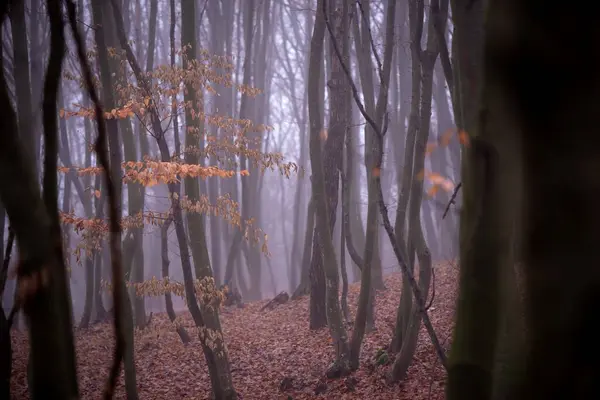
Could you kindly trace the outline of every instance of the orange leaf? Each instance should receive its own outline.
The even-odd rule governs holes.
[[[328,137],[328,131],[326,129],[322,129],[320,133],[320,138],[322,141],[326,141]]]
[[[95,190],[94,194],[96,198],[100,198],[101,194],[101,192],[99,190]]]
[[[381,169],[376,167],[374,169],[373,167],[372,173],[374,177],[380,177],[381,173]]]
[[[425,154],[428,155],[433,152],[433,151],[437,146],[437,144],[433,142],[431,142],[427,144]]]
[[[447,146],[448,145],[450,141],[452,136],[454,133],[453,129],[448,129],[442,136],[440,140],[440,144],[443,146]]]
[[[462,129],[459,133],[459,142],[465,146],[468,146],[470,142],[469,137],[469,135],[463,130]]]
[[[433,185],[427,192],[427,194],[431,197],[435,196],[435,195],[439,189],[439,186],[437,185]]]
[[[445,181],[445,178],[440,175],[441,174],[431,172],[427,174],[427,178],[435,185],[441,184],[441,183]]]

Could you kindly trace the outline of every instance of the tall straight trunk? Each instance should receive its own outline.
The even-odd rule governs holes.
[[[94,300],[93,302],[96,315],[95,320],[99,322],[105,321],[110,316],[104,307],[101,286],[103,266],[106,260],[106,252],[101,250],[96,252],[94,259],[93,274],[93,286]],[[96,218],[103,218],[104,214],[103,205],[106,200],[106,195],[102,189],[101,178],[102,177],[98,176],[93,189],[100,191],[101,197],[95,201],[95,214]],[[101,242],[101,248],[107,248],[102,244],[106,244]]]
[[[148,42],[148,51],[146,61],[146,71],[149,72],[153,69],[155,55],[156,39],[157,22],[158,8],[158,0],[150,0],[150,14],[149,19]],[[126,20],[125,15],[124,16],[124,20]]]
[[[44,131],[47,147],[44,162],[44,190],[41,194],[32,152],[23,145],[27,138],[19,140],[17,119],[10,100],[4,70],[0,71],[0,200],[6,208],[20,251],[20,265],[18,269],[19,301],[28,320],[30,353],[29,358],[29,389],[31,399],[54,398],[78,398],[78,392],[70,296],[63,255],[58,209],[58,184],[56,176],[58,153],[58,130],[56,124],[58,80],[62,71],[65,47],[64,34],[62,28],[60,2],[49,2],[48,7],[51,24],[51,54],[44,94]],[[7,7],[5,3],[0,9],[0,22],[6,17]],[[35,290],[25,290],[34,284]]]
[[[410,0],[409,5],[409,28],[411,43],[411,66],[412,70],[411,77],[411,101],[409,118],[405,144],[404,165],[396,215],[394,231],[396,235],[397,246],[403,249],[407,257],[407,265],[411,272],[414,268],[414,247],[411,247],[411,238],[406,236],[407,216],[407,211],[415,177],[415,174],[419,172],[414,169],[415,151],[415,144],[418,136],[420,125],[421,71],[420,55],[421,51],[421,41],[423,26],[423,0]],[[413,295],[408,278],[403,280],[400,300],[397,312],[394,333],[390,348],[391,352],[399,352],[403,344],[409,324],[413,301]]]
[[[382,121],[383,115],[380,117],[376,109],[375,88],[373,76],[373,67],[371,59],[371,34],[372,30],[370,24],[370,0],[362,2],[362,8],[357,10],[358,16],[353,19],[353,29],[355,37],[355,43],[357,55],[357,62],[364,99],[365,109],[368,114],[375,117],[375,121]],[[374,235],[373,250],[368,250],[373,252],[372,271],[372,283],[373,289],[384,289],[381,261],[379,251],[379,229],[375,229],[372,233]],[[366,124],[364,130],[365,139],[364,154],[365,160],[372,158],[371,152],[373,147],[374,133],[370,125]],[[371,180],[372,166],[370,163],[365,163],[365,167],[367,182]],[[388,86],[380,88],[380,96],[382,91],[387,96]],[[378,213],[375,218],[375,226],[379,218]]]
[[[5,310],[4,297],[8,275],[8,265],[6,265],[5,258],[9,256],[4,249],[4,236],[6,217],[5,208],[0,200],[0,258],[2,263],[0,266],[0,355],[0,395],[4,398],[10,398],[11,391],[10,384],[12,372],[12,349],[10,328]],[[0,45],[0,74],[3,78],[4,74],[3,49]],[[2,29],[0,29],[0,43],[2,43]]]
[[[181,189],[179,181],[168,185],[171,202],[176,234],[179,246],[187,305],[196,326],[199,330],[199,335],[202,348],[208,367],[215,399],[236,399],[237,395],[231,383],[231,374],[227,350],[225,346],[217,310],[210,304],[198,304],[188,246],[188,238],[185,231],[183,216],[179,195]],[[127,42],[120,14],[115,0],[112,3],[120,43],[125,49],[129,64],[146,95],[151,95],[151,86],[143,74],[135,56]],[[149,109],[151,128],[159,149],[161,161],[170,163],[171,155],[162,128],[159,114],[155,108]],[[187,1],[183,5],[186,11],[182,13],[182,41],[191,45],[191,50],[195,50],[194,8],[196,4],[192,1]],[[199,280],[211,282],[213,280],[205,240],[203,240],[200,254],[204,263],[195,265],[196,274]],[[188,99],[196,99],[196,94],[192,82],[186,82],[187,88],[185,95]],[[187,109],[188,117],[191,112]],[[186,120],[191,123],[193,119]],[[205,233],[200,229],[201,235]]]
[[[379,269],[381,273],[381,263],[374,255],[378,253],[377,240],[377,234],[379,230],[377,224],[379,214],[378,207],[379,195],[378,190],[379,186],[378,182],[381,178],[381,163],[383,152],[383,138],[375,137],[384,133],[376,131],[371,127],[365,130],[365,142],[370,151],[365,153],[365,165],[367,170],[368,188],[368,197],[366,235],[366,242],[363,255],[363,263],[359,301],[351,345],[351,354],[350,363],[352,368],[358,368],[360,351],[365,331],[368,313],[374,317],[375,290],[378,285],[371,281],[372,272],[377,276],[375,265],[379,261]],[[386,113],[388,100],[388,90],[390,81],[391,65],[393,53],[395,13],[396,2],[391,1],[387,3],[385,14],[385,40],[384,55],[380,79],[381,86],[376,103],[373,110],[375,118],[380,127],[383,126],[383,118]]]
[[[34,167],[34,171],[38,171],[38,138],[39,136],[34,128],[33,122],[34,114],[33,110],[39,110],[39,104],[37,108],[32,101],[30,71],[30,61],[27,37],[24,33],[26,29],[25,6],[25,0],[16,0],[11,6],[9,17],[10,17],[12,34],[13,48],[13,74],[15,83],[16,101],[19,134],[27,152],[29,152]]]
[[[170,263],[168,245],[168,230],[172,222],[172,218],[169,218],[161,227],[160,233],[161,241],[161,262],[162,266],[161,270],[163,279],[169,278],[169,269]],[[167,291],[165,294],[165,301],[166,311],[171,323],[175,323],[176,315],[173,305],[172,297],[171,293]],[[191,339],[185,328],[180,324],[176,324],[176,330],[183,344],[190,343]]]
[[[86,284],[84,309],[79,327],[87,328],[90,323],[94,299],[94,260],[96,251],[92,249],[91,256],[85,255],[85,276]],[[91,180],[89,176],[85,177],[79,177],[74,171],[70,171],[67,176],[69,176],[72,183],[82,204],[86,218],[93,218],[94,214],[92,205],[92,201],[86,188],[90,187]],[[65,120],[61,118],[60,123],[61,146],[59,156],[64,166],[72,166],[71,150],[68,144],[68,138],[67,125]],[[91,143],[91,132],[89,120],[84,119],[85,143]],[[85,161],[85,167],[91,167],[91,152],[86,152]],[[64,91],[61,92],[58,103],[59,109],[64,109]],[[70,208],[64,205],[63,210],[68,213]],[[95,179],[99,182],[102,176],[98,175]],[[68,250],[68,245],[64,247]]]
[[[248,177],[241,177],[241,213],[242,225],[241,229],[235,231],[228,256],[227,269],[233,270],[233,264],[238,257],[242,248],[243,232],[245,228],[245,223],[250,217],[251,207],[251,195],[252,191]],[[252,78],[252,56],[253,34],[254,11],[255,5],[254,0],[249,0],[244,3],[243,13],[244,19],[243,27],[244,45],[243,80],[242,84],[250,87]],[[249,270],[251,278],[251,292],[247,294],[252,298],[257,298],[260,294],[260,281],[261,271],[260,270]],[[242,95],[239,113],[239,119],[249,119],[251,116],[251,110],[248,96]],[[248,161],[246,156],[243,152],[240,156],[239,166],[240,170],[244,170],[248,169]],[[246,256],[246,263],[249,268],[252,267],[250,258]]]
[[[457,126],[469,134],[471,145],[462,161],[462,203],[460,219],[460,290],[457,303],[456,324],[453,336],[453,345],[449,360],[447,395],[449,399],[484,396],[489,398],[492,394],[496,351],[500,328],[498,315],[500,310],[502,270],[509,267],[507,256],[510,252],[510,233],[512,226],[504,222],[509,220],[508,189],[505,178],[511,172],[503,158],[510,154],[502,151],[502,142],[512,136],[510,127],[502,119],[509,119],[508,107],[502,106],[502,93],[497,78],[488,73],[484,75],[483,38],[469,37],[476,32],[483,32],[485,7],[480,2],[472,6],[456,0],[452,5],[455,28],[454,45],[456,86],[454,104]],[[518,154],[518,147],[513,145],[509,152]],[[477,336],[474,335],[474,324],[478,325]],[[490,65],[488,71],[492,71],[497,67]],[[471,382],[468,387],[464,386],[467,381]]]
[[[247,39],[251,35],[254,46],[250,47],[245,47],[246,57],[251,57],[252,63],[251,72],[253,85],[264,90],[267,66],[266,49],[269,42],[268,33],[264,31],[270,25],[269,10],[261,17],[261,12],[269,6],[270,0],[264,0],[259,3],[255,3],[256,9],[252,5],[252,9],[247,8],[243,11],[248,14],[245,20],[244,29],[253,31],[251,33],[246,31],[245,45],[248,43]],[[259,225],[261,218],[260,169],[252,162],[246,160],[246,167],[251,174],[245,179],[248,183],[248,198],[242,198],[248,212],[248,217],[252,216]],[[250,295],[253,300],[262,298],[261,290],[262,282],[262,265],[259,251],[253,246],[246,248],[246,260],[250,275]],[[263,102],[267,94],[263,93],[261,97],[255,98],[253,102],[248,104],[248,118],[252,118],[254,123],[261,123],[264,117],[263,113],[264,109]],[[260,151],[262,146],[262,139],[247,131],[246,136],[249,141],[247,145],[249,150]],[[247,69],[245,63],[243,71]]]
[[[126,279],[134,283],[142,283],[144,277],[143,254],[143,227],[130,228],[130,239],[123,242],[123,268]],[[139,156],[130,120],[121,118],[118,123],[121,135],[124,153],[124,161],[137,161]],[[145,192],[143,184],[132,182],[127,185],[128,209],[128,215],[132,217],[143,212],[143,199]],[[145,328],[146,320],[145,300],[144,296],[137,296],[133,287],[128,291],[134,306],[134,318],[136,326],[141,329]],[[114,59],[109,61],[109,65],[117,83],[126,86],[126,79],[118,63]],[[106,42],[109,47],[114,48],[120,47],[114,26],[106,26]],[[123,99],[114,99],[117,106],[123,103]],[[148,54],[153,53],[149,50]]]
[[[421,75],[421,94],[419,108],[419,126],[414,148],[413,165],[413,174],[424,170],[426,151],[430,130],[432,105],[433,71],[439,52],[431,11],[428,17],[427,43],[425,51],[421,51],[418,44]],[[424,218],[420,217],[422,212],[431,213],[422,205],[424,180],[413,177],[412,182],[409,210],[409,251],[416,251],[419,264],[419,287],[426,299],[429,288],[432,272],[432,259],[421,222]],[[421,322],[421,311],[418,304],[413,303],[401,346],[395,360],[390,377],[393,382],[404,378],[415,354]],[[413,8],[410,18],[415,17],[421,22],[415,21],[418,30],[418,24],[422,27],[423,5],[409,4],[409,8]],[[417,32],[416,37],[420,37],[421,33]]]
[[[210,45],[210,50],[213,55],[221,56],[224,52],[223,30],[225,30],[222,22],[223,18],[220,2],[209,2],[207,10],[211,28]],[[211,235],[211,256],[215,280],[218,286],[221,280],[221,268],[222,264],[221,257],[221,240],[222,220],[220,216],[210,215],[209,220]],[[212,112],[219,115],[223,112],[224,104],[223,97],[227,89],[218,84],[213,100],[214,107]],[[211,204],[215,204],[219,196],[219,182],[215,179],[208,180],[208,193]],[[219,127],[215,124],[210,125],[210,134],[215,140],[219,135]],[[217,155],[211,152],[209,160],[211,165],[217,165]]]
[[[254,100],[253,115],[254,123],[261,123],[268,124],[269,106],[269,99],[270,93],[268,86],[271,78],[267,75],[271,69],[268,58],[271,52],[267,50],[272,46],[271,31],[271,14],[276,14],[276,4],[271,8],[271,0],[263,0],[260,4],[256,17],[256,28],[253,35],[256,45],[253,49],[254,63],[253,74],[254,86],[263,90],[263,94]],[[248,169],[250,173],[249,183],[251,195],[249,207],[251,215],[260,227],[262,211],[261,190],[262,174],[258,165],[250,162]],[[262,273],[261,253],[259,248],[251,246],[248,253],[251,258],[249,263],[250,271],[260,271],[258,274],[251,272],[251,289],[255,297],[262,298],[260,277]],[[249,147],[251,150],[260,151],[263,146],[262,138],[256,136]]]
[[[196,311],[198,320],[196,324],[201,329],[200,337],[204,353],[206,357],[212,384],[213,394],[217,400],[230,400],[237,399],[237,394],[233,386],[228,355],[224,342],[218,311],[210,304],[206,304],[201,301],[198,307],[194,297],[193,304],[200,309]],[[197,279],[214,279],[210,263],[203,216],[197,213],[188,213],[187,217],[190,240],[195,273]],[[186,109],[186,146],[196,145],[202,151],[204,144],[202,138],[204,134],[203,97],[202,91],[197,91],[192,82],[186,82],[184,96],[185,103],[189,105]],[[181,43],[189,46],[188,57],[192,57],[197,51],[195,18],[196,12],[195,0],[184,0],[182,4],[182,24]],[[198,178],[185,178],[185,193],[191,201],[200,201]],[[188,151],[184,157],[187,164],[200,164],[198,156]],[[189,59],[184,57],[184,70],[191,67]],[[193,279],[189,270],[186,280],[191,284]],[[194,296],[194,290],[192,286],[188,297]],[[218,335],[219,339],[212,343],[213,335]],[[192,114],[194,110],[200,118],[194,118]]]
[[[299,178],[294,197],[294,207],[292,247],[291,256],[291,269],[289,273],[291,289],[298,288],[304,272],[302,261],[300,254],[302,248],[301,235],[301,227],[307,228],[301,225],[301,211],[303,207],[305,195],[306,178]],[[304,168],[308,167],[308,153],[307,149],[308,145],[307,135],[308,129],[307,112],[308,103],[306,99],[306,87],[304,87],[301,103],[302,104],[300,114],[296,119],[299,126],[300,166]],[[306,22],[304,42],[305,49],[310,41],[310,34],[312,30],[312,16],[305,12],[304,17]],[[293,94],[295,94],[295,79],[289,79]],[[308,60],[305,60],[304,69],[308,74]],[[283,53],[289,65],[289,59],[288,52]],[[295,104],[294,111],[298,113],[298,108]],[[296,104],[294,96],[291,101]],[[307,74],[306,76],[305,83],[307,80]]]
[[[363,253],[366,239],[365,234],[365,229],[362,216],[362,206],[363,202],[361,196],[362,179],[361,178],[361,163],[352,161],[356,159],[359,153],[360,146],[360,142],[351,138],[357,138],[360,134],[360,122],[359,113],[356,106],[353,103],[352,110],[352,124],[347,134],[352,140],[345,145],[350,146],[347,158],[349,164],[349,168],[352,168],[352,178],[348,180],[350,198],[349,203],[350,225],[350,230],[351,234],[354,239],[354,244],[358,252]],[[353,262],[353,281],[356,282],[360,279],[360,267]],[[349,155],[352,154],[352,159]]]
[[[179,123],[177,105],[177,96],[175,89],[171,99],[172,105],[173,130],[175,154],[177,158],[181,158],[181,147],[179,129]],[[176,11],[175,0],[170,0],[170,28],[169,32],[170,36],[170,62],[171,68],[175,68],[175,59],[177,50],[175,46],[176,15]]]
[[[98,52],[103,103],[107,109],[113,109],[116,105],[113,90],[111,68],[106,46],[107,40],[112,33],[113,26],[110,22],[110,5],[99,0],[92,0],[92,12],[94,24],[102,26],[102,29],[97,29],[94,34]],[[124,299],[123,310],[120,310],[123,319],[121,323],[125,331],[125,353],[124,357],[125,385],[128,399],[137,399],[136,374],[134,358],[134,340],[131,301],[124,283],[122,287],[114,288],[121,291]],[[118,218],[122,217],[122,176],[121,163],[123,158],[120,140],[118,120],[110,119],[105,122],[109,141],[109,155],[113,176],[112,176],[118,208]],[[119,243],[122,238],[118,237]]]
[[[317,72],[322,62],[325,28],[324,1],[319,0],[317,6],[317,12],[311,44],[308,87],[309,101],[309,113],[311,130],[310,141],[310,155],[313,174],[312,181],[313,198],[315,203],[316,231],[320,241],[320,249],[323,259],[322,267],[326,280],[326,317],[336,353],[336,361],[329,372],[334,375],[344,374],[348,369],[348,362],[349,350],[346,330],[343,323],[339,300],[339,280],[336,257],[332,239],[329,219],[332,211],[328,209],[323,157],[321,146],[321,120],[319,103],[317,98],[318,94],[319,76]],[[313,246],[313,258],[315,258],[315,252]]]
[[[326,135],[322,136],[321,141],[325,141],[321,148],[323,165],[323,171],[326,205],[325,211],[328,215],[328,231],[330,236],[326,239],[322,238],[322,233],[317,222],[313,239],[313,251],[311,263],[311,271],[314,279],[311,279],[310,300],[310,313],[311,329],[319,329],[327,324],[327,294],[326,296],[327,269],[331,266],[325,265],[326,261],[323,254],[323,241],[331,241],[334,249],[332,235],[335,231],[336,214],[338,209],[339,191],[339,171],[343,166],[343,147],[346,128],[350,123],[346,119],[348,115],[346,108],[348,99],[345,90],[346,85],[344,73],[339,61],[332,48],[327,52],[329,69],[329,77],[327,84],[329,90],[329,128]],[[337,5],[335,1],[328,3],[328,18],[335,27],[340,43],[343,35],[342,27],[343,19],[340,14],[334,11]],[[311,154],[311,163],[313,170],[313,181],[315,175],[313,162]],[[319,203],[315,201],[315,208],[319,208]],[[332,267],[338,268],[337,262]]]
[[[445,80],[441,66],[438,63],[435,68],[434,98],[436,107],[438,143],[445,134],[455,127],[452,118],[451,111],[447,96]],[[454,154],[460,155],[460,146],[457,139],[453,138],[447,146],[435,150],[433,170],[438,173],[455,181],[460,178],[459,174],[460,170],[460,159],[455,159]],[[456,232],[458,228],[457,217],[454,206],[451,213],[450,211],[442,222],[442,233],[441,250],[443,259],[453,259],[457,256],[458,244]],[[438,191],[437,199],[443,204],[447,204],[450,199],[450,194],[443,191]],[[438,210],[435,216],[439,219],[443,214],[443,210]]]
[[[143,236],[144,230],[143,228],[133,230],[133,241],[136,247],[136,251],[133,258],[133,269],[132,280],[135,282],[143,282],[145,277],[145,271],[144,240]],[[136,323],[139,328],[144,328],[147,323],[144,297],[136,297],[134,301],[134,308],[136,315]],[[156,41],[157,9],[157,1],[152,0],[150,16],[149,39],[149,49],[153,49]],[[139,153],[134,155],[142,159],[146,156],[150,156],[150,146],[147,133],[140,133],[140,125],[139,121],[134,121],[138,129],[137,133],[139,145]],[[135,206],[132,212],[143,212],[145,204],[146,187],[140,184],[135,192],[136,186],[133,187],[134,192]],[[154,51],[149,51],[147,55],[146,66],[146,70],[149,74],[154,68]],[[136,133],[134,128],[133,137],[132,149],[135,148],[135,139]],[[174,132],[177,132],[177,121],[173,121]],[[129,13],[123,13],[123,17],[126,21]],[[123,6],[126,6],[128,1],[125,0]],[[127,127],[129,131],[131,127],[128,123]]]
[[[39,156],[41,135],[36,132],[41,132],[41,113],[42,91],[44,75],[43,67],[44,53],[44,49],[39,32],[45,32],[46,15],[39,12],[43,10],[40,6],[41,0],[31,0],[29,6],[29,60],[31,68],[30,70],[32,107],[31,113],[32,119],[30,123],[33,130],[32,135],[32,141],[35,154]]]
[[[310,287],[310,278],[309,274],[311,261],[311,255],[315,222],[314,203],[311,198],[308,202],[307,208],[304,240],[302,257],[300,265],[301,271],[300,283],[294,291],[291,299],[295,299],[307,294]]]
[[[234,11],[235,0],[222,0],[222,11],[223,19],[227,22],[223,24],[223,31],[224,51],[229,57],[233,57],[233,38],[234,16],[241,14]],[[239,250],[232,254],[231,249],[226,246],[234,241],[235,234],[234,229],[227,224],[222,224],[222,241],[224,245],[224,252],[227,256],[223,275],[227,275],[228,267],[232,277],[235,268],[238,263],[240,252]],[[221,179],[219,191],[222,195],[228,194],[232,200],[239,204],[238,187],[238,179]],[[235,100],[237,93],[233,88],[228,88],[224,91],[222,107],[222,112],[235,118]],[[221,139],[229,138],[233,139],[233,133],[222,129],[221,134]],[[224,278],[223,283],[228,285],[232,283]],[[228,157],[226,161],[232,161],[234,157]],[[236,65],[240,63],[239,56],[236,60]],[[228,260],[231,256],[233,262],[230,264]],[[235,24],[238,30],[241,28]],[[238,57],[240,53],[238,48]]]
[[[510,400],[517,396],[525,375],[526,333],[524,314],[524,306],[519,285],[515,260],[518,259],[514,246],[510,246],[505,263],[501,266],[500,277],[501,281],[500,288],[500,299],[501,303],[499,327],[493,373],[492,400]],[[516,224],[513,223],[511,232],[514,240]],[[518,209],[515,201],[513,210]],[[512,217],[518,216],[514,211]]]

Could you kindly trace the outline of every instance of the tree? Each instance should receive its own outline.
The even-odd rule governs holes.
[[[103,103],[110,109],[114,109],[117,105],[113,90],[113,82],[112,78],[116,72],[115,67],[111,68],[108,52],[108,40],[113,33],[110,15],[110,5],[104,1],[92,0],[92,11],[94,23],[103,29],[95,29],[95,38],[98,54]],[[126,387],[128,398],[137,399],[136,379],[133,340],[133,327],[131,301],[126,289],[124,276],[117,280],[113,275],[114,285],[114,292],[121,296],[124,302],[122,308],[119,312],[123,318],[120,323],[124,330],[126,344],[124,346],[127,351],[124,355]],[[112,179],[115,190],[114,194],[117,207],[117,219],[120,220],[122,216],[122,184],[120,166],[123,159],[120,141],[120,127],[117,119],[111,119],[106,121],[110,152],[110,162],[113,173]],[[120,255],[122,246],[125,252],[131,254],[127,244],[121,245],[121,235],[120,227],[118,232],[111,233],[117,236],[113,239],[118,241],[116,252]],[[127,270],[131,267],[131,263],[126,262],[125,269]],[[115,309],[121,305],[114,304]],[[123,285],[117,285],[120,280]]]
[[[330,222],[330,214],[328,210],[322,154],[322,142],[325,138],[320,123],[321,119],[319,105],[315,98],[318,93],[319,73],[309,73],[308,89],[310,128],[310,139],[309,143],[312,172],[312,198],[315,204],[316,228],[315,232],[318,236],[317,249],[313,244],[313,259],[317,256],[316,252],[321,252],[322,262],[326,284],[326,317],[336,353],[336,361],[330,370],[332,375],[344,373],[348,370],[348,362],[349,352],[347,334],[343,323],[339,300],[339,279],[337,269],[337,262],[332,240]],[[309,67],[313,72],[318,70],[323,56],[323,43],[325,35],[325,4],[323,0],[318,0],[317,15],[312,36]],[[320,271],[311,265],[311,281],[318,279],[315,275]],[[311,298],[315,295],[311,289]]]
[[[49,1],[48,8],[50,14],[52,51],[48,66],[44,91],[44,133],[47,153],[44,162],[44,197],[42,198],[33,166],[33,153],[26,150],[17,135],[17,120],[9,98],[4,73],[0,74],[0,109],[2,113],[2,134],[0,138],[0,153],[1,173],[0,198],[5,207],[19,245],[21,261],[18,271],[19,301],[28,319],[31,348],[30,381],[33,385],[30,389],[32,398],[42,398],[49,395],[58,398],[77,397],[78,393],[72,333],[69,296],[62,250],[58,212],[56,184],[56,163],[58,152],[58,138],[56,122],[56,100],[64,50],[64,42],[59,1]],[[4,20],[8,3],[0,7],[0,19]]]

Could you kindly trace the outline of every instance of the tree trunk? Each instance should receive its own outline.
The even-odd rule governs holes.
[[[113,89],[111,68],[106,45],[107,38],[112,34],[113,25],[107,22],[112,20],[110,16],[110,4],[96,0],[92,0],[92,12],[94,24],[99,25],[103,29],[96,29],[94,33],[98,54],[103,103],[107,109],[113,109],[116,105]],[[136,374],[134,358],[134,346],[133,323],[131,301],[124,283],[122,287],[117,287],[113,289],[122,291],[124,303],[121,312],[125,335],[125,351],[124,358],[125,386],[128,399],[137,399]],[[118,210],[118,218],[122,217],[122,172],[121,168],[122,156],[118,121],[114,119],[107,119],[106,125],[110,151],[109,153],[113,183],[115,187]]]
[[[34,130],[34,126],[33,122],[34,114],[33,110],[39,110],[39,103],[36,108],[32,101],[30,72],[30,63],[27,37],[24,33],[26,29],[25,6],[25,0],[17,0],[11,4],[9,18],[10,16],[13,46],[13,74],[15,82],[16,102],[19,134],[27,152],[29,152],[34,171],[38,171],[38,148],[37,144],[39,135]]]
[[[64,54],[64,38],[61,29],[59,4],[48,4],[52,23],[51,36],[53,53],[49,63],[49,77],[44,104],[46,144],[50,147],[46,160],[44,194],[44,202],[41,195],[31,147],[23,144],[18,138],[17,118],[11,104],[3,69],[0,69],[0,186],[0,200],[5,207],[20,250],[20,265],[18,270],[19,300],[28,319],[30,352],[30,393],[32,399],[52,398],[78,398],[78,392],[68,284],[62,251],[58,213],[58,186],[55,169],[58,155],[56,117],[56,96],[59,88],[55,85],[62,70],[62,58]],[[4,4],[0,9],[0,20],[4,21],[8,7]],[[37,290],[24,290],[33,284]],[[19,29],[25,30],[24,23]]]
[[[414,271],[414,249],[411,245],[410,237],[405,239],[407,216],[407,211],[415,177],[418,172],[414,169],[415,151],[415,145],[419,130],[421,89],[421,66],[420,59],[421,47],[420,43],[423,29],[423,0],[410,0],[409,5],[409,27],[411,42],[411,64],[412,70],[411,93],[411,104],[406,139],[404,158],[404,167],[396,215],[394,231],[396,235],[397,246],[403,249],[408,258],[407,262],[409,270]],[[408,279],[403,279],[400,300],[397,312],[394,334],[390,348],[391,352],[399,352],[402,347],[409,324],[412,307],[413,294]]]
[[[383,286],[381,280],[381,285],[371,281],[372,272],[376,280],[381,278],[381,260],[374,255],[378,252],[377,235],[379,231],[377,223],[379,216],[378,205],[379,197],[378,188],[381,175],[383,148],[383,137],[376,137],[384,133],[376,131],[368,124],[365,133],[365,142],[370,151],[365,151],[365,165],[367,170],[368,188],[368,203],[366,231],[366,242],[364,250],[363,263],[359,301],[352,339],[351,348],[350,366],[354,369],[358,368],[360,352],[366,326],[367,317],[369,313],[374,317],[375,288]],[[388,90],[390,78],[393,49],[395,13],[396,2],[387,2],[385,16],[385,38],[384,59],[380,76],[381,87],[376,105],[373,105],[373,110],[377,123],[382,126],[388,103]],[[379,273],[375,266],[379,262]]]
[[[316,229],[320,242],[320,250],[322,254],[324,274],[327,282],[326,297],[326,317],[336,353],[336,361],[329,371],[329,375],[340,375],[348,371],[348,358],[349,352],[347,336],[340,310],[339,297],[339,280],[336,257],[331,235],[330,220],[331,213],[328,209],[325,176],[323,166],[321,143],[322,138],[320,122],[321,120],[319,103],[315,98],[318,93],[319,75],[315,73],[309,73],[308,90],[309,95],[310,141],[310,155],[313,174],[312,185],[313,198],[315,203]],[[323,44],[325,32],[324,0],[318,0],[317,14],[311,41],[310,64],[310,70],[316,72],[320,66],[323,53]],[[315,257],[314,246],[313,247],[313,258]]]
[[[311,198],[308,203],[306,221],[305,227],[306,226],[304,238],[303,252],[300,266],[301,268],[301,277],[299,285],[295,290],[292,296],[292,299],[296,299],[309,293],[310,287],[310,280],[309,275],[311,259],[311,254],[315,221],[314,203]]]
[[[225,346],[217,309],[208,304],[201,302],[199,308],[196,303],[192,272],[184,270],[186,284],[189,288],[188,301],[188,305],[200,330],[200,338],[207,362],[211,378],[213,393],[217,400],[230,400],[237,399],[237,394],[232,384],[228,353]],[[214,281],[209,257],[203,216],[197,213],[187,213],[189,232],[196,276],[198,280],[209,279]],[[204,148],[203,134],[204,136],[203,95],[201,90],[197,91],[193,82],[186,82],[184,96],[185,102],[189,105],[186,109],[186,146],[196,146],[200,149]],[[193,57],[197,52],[195,19],[196,11],[195,0],[187,0],[182,3],[182,44],[189,46],[188,57]],[[198,178],[185,178],[185,191],[191,202],[200,200]],[[186,164],[200,164],[199,157],[192,152],[187,152],[185,156]],[[184,57],[184,69],[190,68],[189,58]],[[200,118],[194,118],[192,114],[194,110]],[[214,335],[218,336],[216,340],[211,339]],[[198,134],[201,139],[197,139]],[[180,243],[180,247],[185,244]]]
[[[562,398],[585,399],[598,397],[600,393],[596,382],[600,372],[597,348],[588,346],[595,340],[595,315],[600,303],[600,275],[596,266],[598,253],[600,213],[597,202],[600,191],[600,181],[594,171],[598,170],[600,157],[600,139],[597,134],[597,99],[600,93],[597,79],[598,59],[588,51],[600,44],[600,28],[595,19],[596,9],[551,5],[542,13],[532,4],[514,1],[504,2],[490,1],[487,12],[484,58],[483,105],[500,101],[502,113],[496,114],[489,104],[480,117],[481,135],[489,129],[491,145],[496,145],[501,157],[522,153],[522,174],[516,176],[523,189],[523,221],[523,244],[527,333],[526,369],[523,376],[527,378],[515,399],[543,398],[547,399]],[[508,131],[496,122],[515,122]],[[519,146],[505,154],[510,139]],[[553,23],[559,19],[561,23],[560,34]],[[558,53],[562,56],[549,63]]]
[[[421,68],[421,94],[419,115],[420,119],[414,149],[413,174],[424,171],[426,151],[430,129],[433,80],[433,69],[439,52],[436,38],[434,31],[433,19],[430,11],[428,18],[427,48],[419,54]],[[423,210],[423,190],[424,180],[413,176],[409,210],[409,251],[416,251],[419,263],[419,287],[426,300],[429,289],[432,273],[432,258],[423,231],[421,214]],[[390,380],[394,381],[403,380],[415,354],[421,322],[421,312],[418,304],[413,304],[408,319],[408,323],[400,348],[393,365]],[[411,17],[415,16],[422,21],[423,12],[413,9]],[[409,9],[415,7],[409,3]],[[417,38],[421,35],[417,33]]]
[[[170,263],[168,249],[168,230],[172,222],[172,218],[169,218],[161,227],[161,249],[162,271],[163,280],[169,278],[169,267]],[[166,291],[165,296],[165,301],[166,311],[171,323],[175,323],[176,317],[173,305],[171,293]],[[183,344],[185,345],[191,341],[191,339],[185,328],[180,324],[176,324],[176,330]]]

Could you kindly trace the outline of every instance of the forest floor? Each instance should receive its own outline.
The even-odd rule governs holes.
[[[231,362],[234,385],[242,400],[259,399],[393,399],[434,400],[444,399],[445,373],[437,358],[425,329],[421,328],[417,351],[407,377],[400,385],[387,386],[385,378],[390,366],[379,366],[374,363],[375,353],[390,344],[401,286],[401,274],[395,273],[385,277],[386,290],[379,292],[376,301],[376,328],[365,337],[361,357],[361,367],[349,379],[325,380],[324,373],[334,356],[327,328],[316,332],[308,329],[308,297],[281,305],[270,311],[260,312],[261,307],[268,301],[247,304],[245,308],[224,309],[221,318]],[[181,313],[186,328],[193,338],[191,343],[184,347],[165,314],[154,315],[150,328],[136,333],[135,351],[139,397],[143,400],[160,399],[210,399],[210,382],[203,354],[189,313]],[[83,399],[100,399],[111,359],[114,340],[112,326],[108,324],[98,324],[86,330],[78,330],[76,334],[79,381]],[[453,320],[457,273],[456,267],[448,264],[436,264],[435,269],[435,298],[428,312],[443,348],[448,348]],[[26,384],[27,339],[24,333],[13,332],[13,394],[15,399],[28,399]],[[359,285],[350,285],[349,300],[351,314],[356,308]],[[125,398],[122,376],[115,398]],[[292,383],[289,390],[282,391],[280,387],[284,378]],[[318,395],[314,394],[317,388],[324,392]]]

